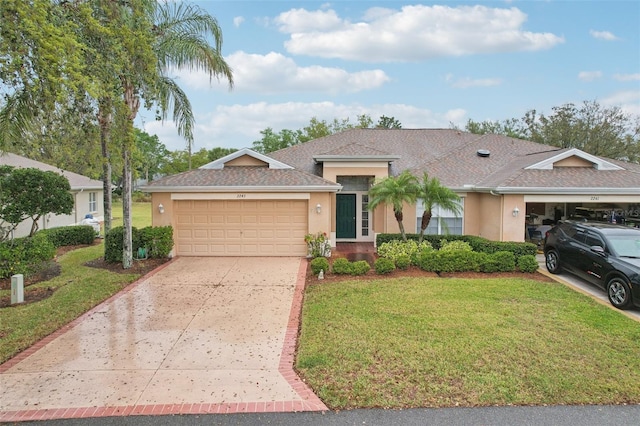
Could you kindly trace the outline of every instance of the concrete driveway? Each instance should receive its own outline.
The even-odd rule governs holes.
[[[325,406],[295,374],[292,368],[305,273],[306,261],[296,258],[178,258],[153,274],[144,278],[22,354],[0,366],[0,421],[141,414],[162,414],[326,410]]]

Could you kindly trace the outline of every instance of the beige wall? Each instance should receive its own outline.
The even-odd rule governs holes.
[[[512,241],[521,242],[525,240],[525,226],[526,206],[523,195],[510,194],[503,196],[503,206],[502,210],[503,222],[503,231],[501,241]],[[519,211],[518,216],[514,217],[513,214],[513,210],[517,207]]]
[[[465,199],[464,226],[464,233],[468,235],[477,235],[494,241],[524,241],[525,223],[525,213],[526,207],[523,195],[499,195],[495,196],[488,193],[468,193]],[[513,217],[513,209],[517,206],[520,211],[518,217]]]
[[[318,232],[324,232],[330,235],[332,231],[335,231],[335,225],[332,223],[335,216],[335,207],[334,205],[335,195],[331,193],[311,193],[310,196],[308,205],[309,213],[309,221],[308,225],[310,233],[314,234]],[[319,203],[321,206],[321,214],[317,213],[316,207]]]
[[[559,167],[593,167],[594,165],[593,163],[577,156],[572,156],[556,162],[554,164],[554,168]]]
[[[175,229],[175,225],[172,221],[173,215],[173,205],[170,193],[152,193],[152,226],[173,226]],[[164,209],[164,213],[160,214],[158,206],[162,204]]]
[[[244,155],[230,161],[225,162],[225,167],[230,166],[267,166],[267,163],[256,158],[248,155]]]

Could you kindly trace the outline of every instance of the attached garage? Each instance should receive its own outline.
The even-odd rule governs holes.
[[[175,227],[174,236],[177,254],[183,256],[303,256],[307,253],[304,237],[308,230],[308,200],[174,200]]]

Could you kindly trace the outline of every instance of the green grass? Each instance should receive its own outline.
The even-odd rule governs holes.
[[[559,284],[519,279],[398,278],[313,285],[306,290],[296,368],[323,401],[332,409],[346,409],[360,407],[417,407],[566,404],[640,404],[640,327],[638,323]]]
[[[104,244],[71,251],[58,259],[63,272],[56,278],[25,288],[25,292],[40,287],[56,289],[51,297],[38,302],[0,309],[0,364],[76,318],[91,308],[119,291],[127,285],[139,278],[141,274],[121,274],[84,266],[86,262],[104,256]],[[141,228],[151,225],[151,203],[132,203],[132,222],[134,227]],[[113,227],[122,225],[122,203],[113,203]],[[10,295],[10,290],[0,290],[0,295],[5,296]]]
[[[139,278],[140,274],[119,274],[100,269],[83,266],[86,262],[103,256],[104,248],[102,244],[72,251],[60,257],[59,262],[62,268],[62,274],[52,279],[32,286],[27,289],[38,287],[50,287],[56,290],[51,297],[38,302],[10,307],[0,309],[0,364],[68,323]]]
[[[132,205],[132,222],[133,226],[139,229],[152,225],[152,204],[144,202],[134,202]],[[123,222],[122,201],[112,202],[112,227],[122,226]]]

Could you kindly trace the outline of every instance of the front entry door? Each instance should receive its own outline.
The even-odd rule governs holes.
[[[356,239],[356,194],[336,194],[336,238],[341,239]]]

